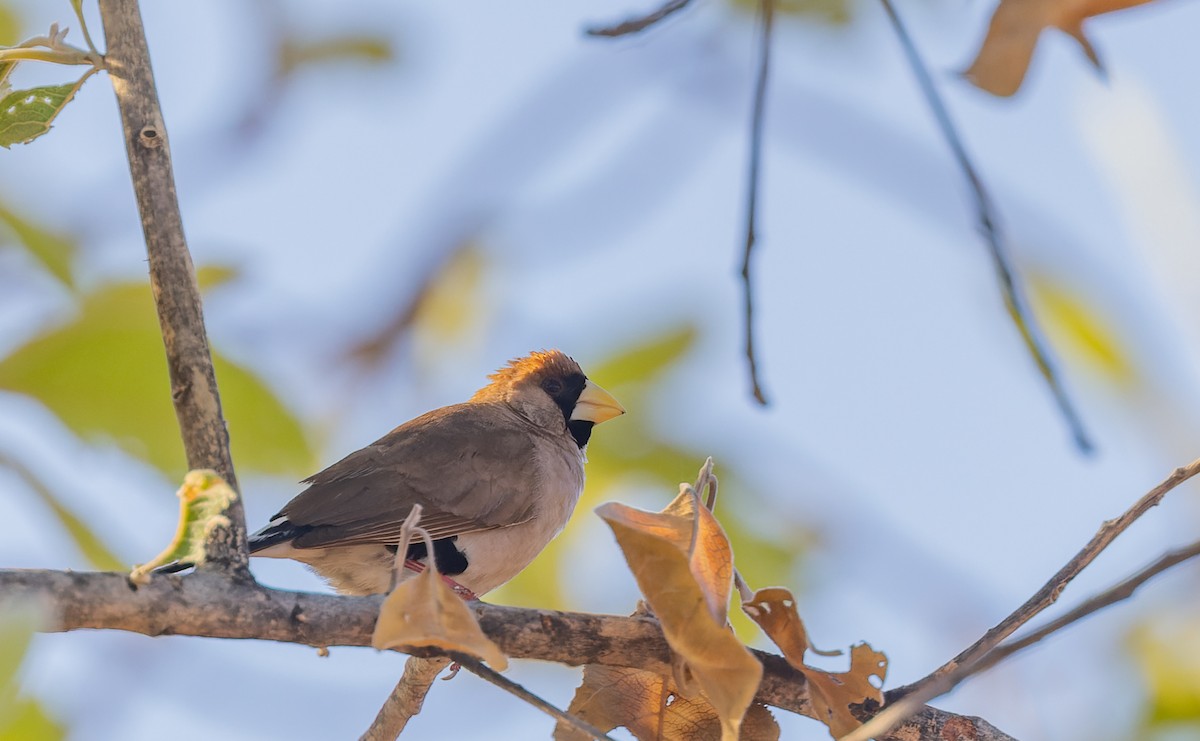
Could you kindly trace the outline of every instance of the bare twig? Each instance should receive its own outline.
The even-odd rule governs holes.
[[[464,668],[485,680],[501,688],[542,711],[559,721],[592,738],[610,741],[615,741],[602,731],[581,719],[562,710],[487,666],[471,656],[454,654],[454,659]]]
[[[187,635],[234,639],[270,640],[318,647],[369,646],[383,596],[353,597],[283,591],[203,571],[186,576],[155,576],[148,585],[133,589],[124,574],[67,572],[47,570],[0,570],[0,598],[7,603],[32,602],[46,606],[56,621],[43,630],[118,629],[152,636]],[[652,619],[517,608],[473,602],[470,606],[485,633],[511,659],[535,659],[573,666],[592,664],[633,667],[660,673],[670,672],[670,653],[657,621]],[[813,715],[804,677],[777,654],[753,651],[765,669],[755,701],[805,715]],[[904,722],[899,730],[933,727],[974,728],[978,741],[1012,741],[980,720],[925,707],[918,715]]]
[[[744,293],[744,315],[746,343],[745,349],[753,395],[759,404],[764,405],[768,403],[760,383],[755,350],[753,326],[753,295],[751,275],[751,259],[756,240],[756,219],[760,173],[762,139],[766,94],[770,65],[770,52],[774,12],[774,0],[760,0],[760,34],[759,61],[753,102],[746,200],[746,235],[741,273]]]
[[[924,96],[974,195],[980,228],[988,246],[1001,287],[1006,307],[1026,346],[1048,386],[1069,428],[1078,448],[1085,453],[1093,452],[1094,447],[1084,425],[1067,392],[1056,368],[1055,361],[1024,295],[998,225],[993,206],[982,181],[967,152],[956,127],[915,45],[891,0],[881,0]]]
[[[450,659],[442,657],[424,658],[414,656],[408,659],[401,678],[384,703],[368,730],[360,737],[360,741],[395,741],[406,726],[409,720],[421,711],[424,699],[437,675],[450,663]]]
[[[1113,540],[1150,509],[1160,503],[1165,494],[1200,472],[1200,458],[1186,466],[1175,469],[1167,478],[1148,492],[1118,518],[1105,522],[1093,538],[1032,597],[963,652],[928,676],[913,684],[894,691],[901,699],[887,707],[867,723],[845,737],[841,741],[863,741],[881,735],[929,701],[951,690],[977,670],[976,666],[1016,630],[1055,602],[1069,583],[1103,551]]]
[[[692,0],[670,0],[663,5],[647,15],[631,18],[617,24],[608,26],[591,26],[585,30],[586,35],[606,37],[616,37],[639,32],[661,21],[672,14],[686,7]]]
[[[1129,598],[1146,582],[1169,568],[1196,557],[1200,556],[1200,541],[1169,552],[1151,564],[1110,588],[1090,598],[1075,608],[1025,636],[1003,643],[976,663],[972,674],[981,672],[1020,651],[1104,608]]]
[[[149,271],[167,355],[171,392],[190,469],[213,469],[237,492],[238,487],[229,450],[229,436],[221,408],[193,265],[186,243],[176,192],[167,134],[155,86],[143,25],[137,0],[100,0],[99,6],[107,43],[107,63],[120,111],[134,190],[138,201],[149,260]],[[206,563],[241,576],[248,576],[246,536],[242,503],[239,497],[224,511],[230,526],[213,528],[206,543]]]

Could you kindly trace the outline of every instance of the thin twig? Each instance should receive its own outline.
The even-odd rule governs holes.
[[[1185,466],[1175,469],[1166,479],[1149,491],[1119,517],[1105,522],[1091,540],[1032,597],[963,652],[926,677],[912,684],[894,691],[902,697],[852,733],[843,737],[842,741],[864,741],[883,734],[931,700],[951,690],[976,671],[975,666],[1019,628],[1055,602],[1069,583],[1103,551],[1113,540],[1150,509],[1160,503],[1165,494],[1200,472],[1200,458]]]
[[[753,326],[753,295],[751,275],[751,259],[756,240],[756,218],[760,173],[762,138],[767,85],[769,76],[771,39],[773,30],[774,0],[760,0],[760,41],[758,67],[752,113],[751,132],[746,200],[746,236],[741,273],[744,293],[744,313],[746,344],[745,348],[753,396],[762,406],[768,403],[760,383],[755,350]]]
[[[138,202],[149,261],[150,278],[166,351],[172,396],[189,469],[214,469],[237,492],[238,487],[229,449],[229,435],[221,407],[194,268],[184,235],[169,148],[169,140],[157,94],[142,20],[137,0],[100,0],[99,6],[106,39],[107,54],[105,58],[119,108],[134,191]],[[206,541],[206,563],[236,575],[248,577],[248,557],[242,499],[238,496],[224,512],[229,526],[213,528]]]
[[[642,31],[687,6],[691,0],[670,0],[654,11],[646,15],[632,18],[611,26],[592,26],[584,30],[587,35],[605,37],[617,37]]]
[[[483,679],[503,689],[553,717],[557,720],[594,739],[614,741],[611,737],[585,721],[560,709],[470,656],[454,654],[454,660],[464,668]]]
[[[438,674],[450,663],[450,659],[442,657],[425,658],[413,656],[407,660],[402,676],[381,708],[371,725],[361,737],[359,741],[395,741],[406,726],[409,720],[421,711],[425,697]]]
[[[1200,556],[1200,541],[1188,546],[1169,552],[1151,564],[1110,588],[1090,598],[1072,610],[1025,636],[1003,643],[977,662],[971,674],[979,673],[1020,651],[1104,608],[1129,598],[1145,583],[1162,572],[1190,559]]]
[[[1085,453],[1093,452],[1094,446],[1057,370],[1055,361],[1024,295],[1000,231],[993,206],[982,181],[968,154],[957,130],[922,58],[891,0],[881,0],[924,96],[975,197],[980,228],[988,246],[1008,311],[1064,417],[1078,448]]]
[[[96,47],[92,39],[87,25],[82,6],[82,0],[71,0],[71,4],[79,23],[81,32],[91,53],[100,57],[100,53]]]

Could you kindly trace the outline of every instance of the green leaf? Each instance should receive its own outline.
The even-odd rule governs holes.
[[[6,229],[0,231],[0,235],[5,231],[11,232],[17,243],[22,246],[52,274],[68,287],[73,287],[71,271],[73,259],[77,251],[77,242],[68,236],[56,233],[23,217],[0,203],[0,222]]]
[[[46,86],[10,92],[0,100],[0,147],[9,148],[13,144],[28,143],[48,132],[54,120],[90,75],[90,71],[74,83],[55,86]]]
[[[349,34],[316,40],[288,39],[281,45],[279,55],[279,73],[282,78],[292,74],[302,67],[315,64],[347,62],[370,64],[382,64],[393,60],[395,55],[391,40],[385,37],[367,34]]]
[[[37,398],[75,432],[88,439],[107,438],[176,479],[187,469],[173,406],[161,335],[149,286],[139,283],[107,285],[84,297],[78,315],[64,325],[45,332],[0,361],[0,387]],[[233,458],[243,470],[293,475],[307,473],[314,468],[314,455],[299,422],[255,375],[214,352],[214,365],[231,436]]]
[[[176,492],[180,500],[180,517],[176,533],[169,545],[154,559],[133,569],[129,578],[136,583],[144,582],[155,568],[177,562],[200,565],[206,560],[206,539],[214,527],[228,527],[230,523],[224,512],[238,496],[221,477],[211,470],[192,470],[186,475],[182,487]]]
[[[8,79],[18,63],[16,62],[0,62],[0,95],[7,95],[11,88]]]
[[[6,466],[17,473],[55,515],[66,530],[89,563],[98,570],[113,571],[123,570],[127,566],[104,543],[89,526],[62,502],[44,482],[25,466],[0,452],[0,465]]]

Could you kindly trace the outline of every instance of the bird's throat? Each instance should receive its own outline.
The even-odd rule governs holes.
[[[570,420],[567,424],[568,431],[581,450],[587,445],[595,423],[588,420]]]

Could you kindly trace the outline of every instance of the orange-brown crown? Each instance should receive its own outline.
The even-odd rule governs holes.
[[[509,389],[526,379],[533,377],[540,379],[553,376],[566,377],[572,374],[582,373],[580,366],[570,357],[558,350],[532,351],[528,356],[511,359],[505,366],[488,376],[490,384],[476,392],[471,400],[479,400],[493,397],[504,390]]]

